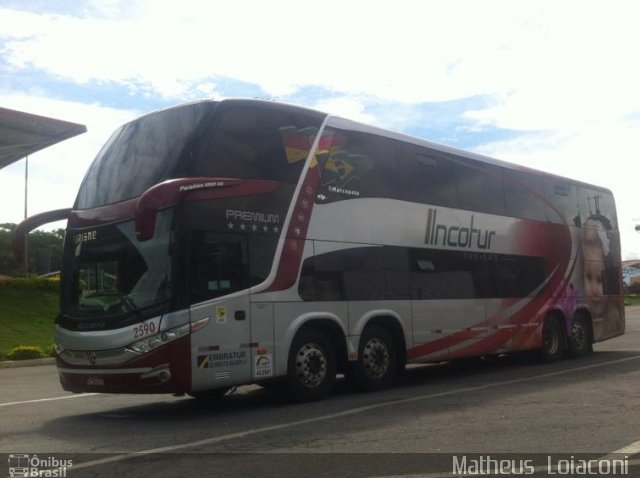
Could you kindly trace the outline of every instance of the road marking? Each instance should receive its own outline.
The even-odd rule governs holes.
[[[4,403],[0,403],[0,407],[24,404],[43,402],[61,400],[65,399],[80,398],[89,396],[98,395],[98,393],[83,393],[81,394],[77,394],[64,396],[47,398],[22,401],[10,402]]]
[[[618,459],[623,455],[629,456],[634,455],[640,453],[640,440],[633,443],[615,451],[614,451],[607,455],[601,458],[600,460],[604,461]]]
[[[160,453],[168,453],[201,446],[212,445],[231,440],[245,438],[249,436],[315,423],[328,420],[350,416],[378,409],[432,399],[479,391],[568,374],[640,359],[640,355],[630,357],[548,373],[532,376],[492,383],[406,398],[363,406],[321,416],[284,423],[217,436],[180,444],[124,453],[113,456],[81,463],[74,463],[74,469],[80,469],[118,462],[142,456]]]
[[[640,441],[636,441],[636,442],[612,452],[602,457],[595,459],[599,462],[627,459],[627,465],[631,466],[640,465],[640,459],[629,460],[628,458],[636,454],[640,453]],[[430,473],[397,475],[374,475],[369,478],[451,478],[453,473],[454,472],[434,472]],[[548,474],[558,474],[558,466],[549,467],[547,466],[537,466],[533,468],[533,472],[545,472]],[[500,455],[500,453],[496,453],[493,455]]]

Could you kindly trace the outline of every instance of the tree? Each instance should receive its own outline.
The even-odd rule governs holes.
[[[60,270],[62,254],[62,247],[64,235],[64,229],[59,229],[52,231],[36,231],[29,234],[28,239],[28,266],[29,274],[37,274],[37,256],[42,255],[42,251],[50,251],[51,255],[50,270],[53,271]],[[19,277],[24,275],[24,265],[22,261],[16,261],[13,255],[13,234],[17,226],[15,223],[4,223],[0,225],[0,274]]]

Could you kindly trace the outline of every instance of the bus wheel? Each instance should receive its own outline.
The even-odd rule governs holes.
[[[563,354],[563,336],[559,321],[554,316],[550,316],[545,319],[542,331],[542,347],[540,350],[540,357],[545,362],[553,362],[559,360]]]
[[[329,339],[321,331],[311,328],[306,328],[297,333],[292,343],[289,354],[286,384],[289,391],[295,400],[303,402],[316,400],[324,397],[332,390],[336,380],[336,361],[335,352]]]
[[[568,338],[568,352],[571,357],[580,357],[585,355],[592,351],[592,347],[589,328],[587,320],[583,315],[579,315],[574,318],[570,334]]]
[[[358,360],[349,363],[348,380],[357,388],[363,391],[370,391],[383,389],[389,387],[395,379],[398,370],[397,361],[397,350],[396,345],[391,335],[385,328],[376,325],[372,325],[365,328],[359,343]]]

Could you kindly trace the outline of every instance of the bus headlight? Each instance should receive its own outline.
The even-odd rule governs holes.
[[[144,354],[160,346],[184,336],[188,334],[190,330],[190,324],[187,324],[168,330],[146,338],[132,344],[126,348],[135,352]]]

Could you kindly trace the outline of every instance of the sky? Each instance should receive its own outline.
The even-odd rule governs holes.
[[[30,156],[28,214],[71,206],[87,167],[112,132],[120,125],[142,114],[195,99],[236,97],[267,98],[316,109],[534,168],[610,188],[616,196],[624,259],[640,259],[640,234],[633,229],[640,221],[640,4],[635,0],[505,0],[325,0],[321,2],[290,1],[146,0],[0,0],[0,106],[84,124],[89,132]],[[24,214],[24,161],[0,170],[0,223],[22,221]]]

